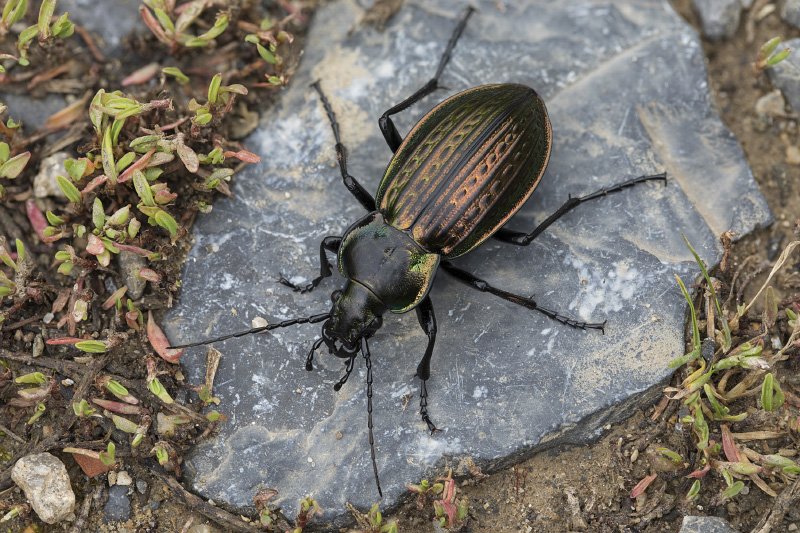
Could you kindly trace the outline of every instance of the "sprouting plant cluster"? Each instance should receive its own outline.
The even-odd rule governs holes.
[[[18,33],[16,45],[18,55],[4,53],[0,54],[0,59],[13,59],[23,66],[28,66],[30,62],[28,55],[31,45],[37,41],[41,47],[49,47],[55,40],[70,37],[74,32],[74,25],[68,18],[68,12],[56,18],[54,14],[57,0],[42,0],[38,15],[37,24],[29,26]],[[6,0],[0,19],[0,39],[4,38],[11,30],[11,26],[23,20],[28,11],[28,0]],[[4,68],[0,64],[0,72],[5,72]]]
[[[683,476],[685,489],[682,504],[716,506],[737,498],[748,484],[773,497],[784,487],[792,485],[800,471],[800,397],[784,388],[789,383],[781,378],[796,369],[800,343],[800,322],[797,318],[800,307],[796,302],[779,303],[769,283],[788,260],[800,241],[790,243],[772,269],[765,283],[749,303],[745,304],[740,301],[744,289],[739,275],[745,264],[733,275],[730,255],[732,234],[726,232],[721,239],[725,248],[719,274],[729,282],[711,277],[694,249],[687,243],[703,274],[693,300],[681,278],[677,280],[689,306],[692,330],[690,351],[670,364],[674,368],[679,368],[677,385],[666,389],[667,396],[658,409],[664,409],[668,402],[680,402],[679,427],[692,442],[694,448],[677,450],[652,444],[647,448],[652,471],[631,490],[630,496],[646,507],[646,491],[662,478],[662,485],[677,476]],[[756,302],[763,302],[763,310],[758,317],[751,314]],[[757,399],[757,409],[746,407],[751,399]],[[735,289],[737,279],[741,284]]]
[[[19,445],[0,454],[4,470],[35,448],[69,453],[90,477],[122,468],[149,468],[140,460],[151,456],[171,475],[180,479],[183,456],[189,445],[211,436],[226,416],[214,409],[220,402],[212,393],[215,369],[222,354],[210,349],[205,383],[187,384],[178,365],[182,350],[174,350],[155,319],[180,289],[179,256],[188,249],[189,227],[197,214],[210,212],[214,198],[230,194],[229,182],[242,167],[261,160],[233,139],[245,135],[231,126],[230,116],[243,110],[254,116],[254,99],[246,100],[254,87],[287,83],[294,65],[284,56],[293,37],[286,29],[302,15],[291,11],[280,23],[270,24],[258,7],[228,11],[224,1],[152,1],[142,6],[144,22],[157,21],[162,31],[136,41],[162,42],[172,54],[164,64],[151,63],[135,71],[68,81],[85,83],[83,94],[44,123],[46,133],[70,129],[61,147],[55,173],[45,172],[44,158],[51,150],[42,136],[19,130],[25,116],[9,118],[7,106],[0,104],[0,380],[3,404],[3,431],[13,432]],[[33,76],[70,75],[52,64],[60,61],[55,44],[75,31],[67,15],[54,15],[55,0],[42,1],[37,24],[24,29],[33,19],[26,0],[0,1],[0,43],[19,38],[17,53],[0,55],[3,82],[19,93]],[[291,531],[299,531],[321,510],[314,500],[306,499]],[[31,513],[28,503],[9,500],[5,520]],[[220,73],[213,75],[204,68],[207,63],[219,65]],[[47,189],[43,195],[36,193],[40,177]],[[120,67],[110,61],[102,66],[108,72]],[[258,35],[258,46],[244,38],[251,34]],[[122,80],[117,87],[103,86],[113,79]],[[85,54],[91,61],[102,62],[98,54]],[[262,83],[264,74],[280,78]]]
[[[167,47],[170,54],[176,55],[188,48],[205,47],[216,44],[216,40],[228,31],[231,21],[231,14],[225,3],[206,0],[193,0],[176,6],[176,0],[142,0],[143,4],[139,10],[142,19],[158,41]],[[278,51],[278,47],[284,44],[291,44],[294,38],[286,29],[289,22],[301,16],[298,11],[294,11],[279,22],[275,22],[269,17],[265,17],[257,24],[242,20],[237,21],[238,27],[247,33],[243,40],[255,46],[259,56],[270,67],[265,74],[268,82],[252,85],[256,87],[272,85],[277,86],[285,85],[290,78],[283,57]],[[224,8],[215,11],[213,24],[204,29],[199,29],[201,17],[218,4]],[[172,69],[169,74],[175,75],[181,83],[186,83],[189,79],[177,69]]]

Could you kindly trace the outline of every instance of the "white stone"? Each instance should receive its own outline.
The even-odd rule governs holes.
[[[65,466],[59,459],[49,453],[25,456],[15,464],[11,476],[13,481],[23,490],[33,509],[42,521],[49,524],[54,524],[61,521],[74,519],[73,511],[75,504],[75,498]]]
[[[51,155],[42,160],[38,174],[34,178],[34,196],[37,198],[44,198],[50,196],[60,198],[66,198],[66,196],[57,184],[57,179],[58,174],[66,176],[67,173],[63,163],[71,156],[66,152],[62,151]]]
[[[128,486],[132,485],[132,479],[127,471],[120,471],[117,476],[117,480],[116,481],[117,485]]]

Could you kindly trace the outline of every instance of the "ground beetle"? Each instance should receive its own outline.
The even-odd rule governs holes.
[[[345,374],[333,387],[338,391],[351,375],[358,352],[364,356],[366,366],[368,425],[371,456],[378,492],[382,496],[375,457],[372,414],[372,372],[368,341],[382,325],[382,314],[414,311],[429,341],[415,374],[421,380],[420,413],[432,434],[437,428],[428,416],[426,387],[437,329],[432,302],[428,294],[438,268],[468,286],[541,313],[565,325],[582,329],[604,329],[605,323],[580,322],[538,305],[533,299],[503,291],[452,264],[449,260],[466,254],[490,237],[524,247],[557,219],[581,203],[649,180],[666,180],[666,173],[640,176],[582,197],[571,198],[530,233],[515,232],[502,226],[527,201],[546,169],[551,149],[551,127],[543,101],[534,90],[519,84],[486,85],[461,92],[439,104],[419,121],[404,139],[389,117],[404,110],[438,88],[439,79],[474,8],[468,8],[450,38],[434,77],[408,98],[386,111],[378,120],[381,131],[393,154],[374,198],[347,172],[345,151],[334,114],[318,82],[313,83],[331,123],[340,170],[345,186],[369,213],[349,227],[342,236],[325,236],[320,247],[320,275],[305,286],[297,286],[281,276],[280,282],[300,292],[310,291],[332,273],[326,252],[336,252],[339,271],[347,280],[343,289],[332,292],[333,306],[329,312],[290,320],[175,348],[186,348],[298,324],[323,322],[321,337],[314,342],[306,362],[306,370],[312,370],[313,353],[324,343],[334,355],[347,360]]]

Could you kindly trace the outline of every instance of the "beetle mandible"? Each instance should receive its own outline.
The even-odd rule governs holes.
[[[170,348],[187,348],[299,324],[322,322],[321,337],[315,340],[305,362],[311,372],[314,353],[324,343],[332,354],[346,360],[344,376],[333,386],[337,391],[347,382],[359,353],[364,356],[366,369],[368,425],[371,459],[378,492],[382,496],[375,455],[372,413],[372,368],[368,340],[380,329],[384,312],[405,313],[415,309],[419,323],[428,338],[427,347],[414,375],[420,379],[420,415],[432,434],[437,429],[428,414],[426,381],[430,378],[430,364],[438,328],[429,291],[438,268],[468,286],[538,312],[569,327],[604,330],[605,323],[584,323],[543,307],[530,298],[504,291],[453,265],[450,260],[470,252],[490,237],[509,244],[527,246],[547,227],[579,204],[650,180],[666,180],[666,173],[639,176],[581,197],[573,197],[529,233],[513,231],[502,226],[520,209],[537,186],[547,166],[552,144],[551,126],[544,103],[532,88],[516,84],[483,85],[454,95],[430,110],[403,139],[390,118],[439,88],[439,79],[474,9],[469,6],[450,37],[433,78],[411,96],[386,111],[379,119],[380,129],[393,154],[374,198],[347,171],[346,156],[335,115],[318,81],[313,84],[331,124],[343,183],[368,213],[339,236],[326,236],[320,244],[320,275],[303,287],[281,277],[279,281],[296,291],[309,292],[333,272],[326,253],[336,253],[338,270],[346,280],[344,288],[333,292],[330,312],[297,318],[212,339]]]

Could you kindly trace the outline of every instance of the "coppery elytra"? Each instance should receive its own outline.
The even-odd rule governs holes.
[[[581,197],[573,197],[529,233],[513,231],[502,226],[524,204],[538,184],[546,168],[551,150],[551,128],[545,105],[533,89],[517,84],[494,84],[469,89],[445,100],[424,116],[403,139],[390,118],[439,88],[439,79],[474,9],[469,7],[452,33],[433,78],[408,98],[386,111],[378,121],[382,133],[393,154],[374,198],[347,172],[346,157],[333,111],[317,80],[313,84],[331,124],[343,183],[368,214],[351,225],[342,236],[325,236],[320,245],[320,275],[304,286],[297,286],[281,276],[280,282],[301,293],[313,290],[323,279],[332,275],[326,252],[336,252],[339,271],[347,280],[343,289],[332,292],[333,304],[329,312],[268,325],[208,340],[174,347],[187,348],[298,324],[322,322],[321,337],[314,342],[306,360],[306,369],[311,371],[314,352],[324,343],[335,356],[346,359],[345,375],[333,386],[338,391],[350,375],[359,352],[364,356],[366,366],[368,427],[371,458],[378,492],[382,496],[375,455],[372,413],[372,370],[368,341],[381,326],[383,313],[404,313],[414,310],[429,342],[414,375],[420,379],[420,414],[431,433],[437,430],[428,413],[426,382],[430,376],[430,366],[437,330],[433,306],[428,294],[438,267],[468,286],[541,313],[572,328],[604,330],[605,324],[579,321],[538,305],[533,299],[501,290],[452,264],[450,260],[469,252],[490,237],[509,244],[527,246],[549,225],[581,203],[651,180],[666,180],[666,173],[639,176]]]

